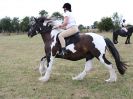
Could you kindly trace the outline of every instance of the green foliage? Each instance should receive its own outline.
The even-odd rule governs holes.
[[[98,21],[95,21],[92,26],[93,30],[94,29],[98,27]]]
[[[117,12],[116,12],[112,14],[114,15],[112,17],[113,21],[114,27],[115,30],[119,28],[120,28],[120,21],[122,20],[122,16],[119,16]]]
[[[101,22],[99,22],[98,27],[99,30],[102,31],[108,31],[112,29],[113,29],[113,22],[111,18],[110,17],[106,17],[105,19],[105,17],[101,19]]]
[[[0,21],[0,33],[3,32],[4,33],[13,32],[17,32],[17,33],[21,31],[23,32],[27,32],[29,30],[29,26],[30,18],[28,17],[23,18],[21,21],[21,23],[19,19],[20,18],[15,17],[12,19],[9,17],[4,17],[6,18],[2,18]]]
[[[2,32],[2,28],[1,21],[0,19],[0,34]]]
[[[4,17],[6,18],[2,18],[0,22],[1,22],[1,30],[4,32],[8,32],[6,31],[11,32],[11,26],[12,28],[11,21],[10,17]]]
[[[44,10],[41,10],[39,13],[40,16],[43,17],[41,16],[47,17],[48,16],[48,12]]]
[[[62,14],[58,12],[54,12],[51,17],[55,17],[56,19],[63,20],[63,15]]]
[[[78,27],[81,32],[84,30],[82,29],[86,29],[85,28],[81,23]]]
[[[26,18],[23,18],[21,23],[20,24],[20,28],[22,32],[27,32],[29,29],[30,18],[28,17],[24,17]]]
[[[18,32],[16,33],[21,32],[27,32],[29,28],[29,23],[31,23],[31,20],[35,18],[31,17],[28,17],[28,16],[26,17],[21,20],[18,19],[20,18],[15,17],[12,19],[9,17],[7,17],[0,19],[0,33],[2,32],[6,33],[7,32],[15,32],[13,33]],[[111,18],[109,17],[105,17],[101,19],[101,22],[95,21],[92,26],[92,28],[97,28],[101,31],[108,31],[112,29],[115,29],[120,28],[120,22],[122,18],[122,16],[119,16],[117,12],[115,12]],[[52,17],[56,17],[57,19],[61,19],[61,20],[63,19],[63,15],[62,14],[58,12],[54,12],[51,16]],[[49,16],[47,11],[45,10],[41,10],[39,13],[40,16],[43,16],[48,17]],[[81,32],[85,30],[86,28],[86,27],[82,25],[81,23],[79,26],[79,29]],[[87,27],[87,29],[88,28],[90,27]]]
[[[19,30],[19,18],[14,17],[12,21],[11,20],[12,28],[12,32],[18,32]]]

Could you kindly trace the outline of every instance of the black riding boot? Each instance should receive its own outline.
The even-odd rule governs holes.
[[[67,54],[67,52],[65,47],[64,46],[61,50],[61,54],[60,52],[59,55],[63,56]]]

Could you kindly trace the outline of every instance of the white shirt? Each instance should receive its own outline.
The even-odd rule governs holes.
[[[122,27],[126,27],[126,23],[124,21],[122,24]]]
[[[70,28],[72,26],[76,25],[76,22],[72,14],[72,12],[66,11],[63,15],[65,18],[67,15],[68,19],[68,23],[66,27],[66,29]]]

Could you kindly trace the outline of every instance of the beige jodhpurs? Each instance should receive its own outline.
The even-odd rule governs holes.
[[[128,31],[126,27],[122,27],[122,28],[125,32],[129,32]]]
[[[68,37],[78,32],[79,31],[77,26],[73,26],[63,31],[58,35],[60,43],[61,43],[61,47],[64,48],[62,47],[66,47],[65,39],[64,38]]]

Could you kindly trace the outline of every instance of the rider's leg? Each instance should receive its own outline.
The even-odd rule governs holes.
[[[66,51],[65,46],[66,48],[65,39],[63,38],[68,37],[76,33],[77,31],[78,33],[78,27],[76,26],[72,26],[72,27],[66,30],[65,30],[58,35],[60,43],[61,43],[62,50],[60,54],[63,55],[67,52]]]
[[[126,32],[128,32],[127,28],[123,27],[122,29]]]

